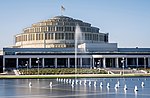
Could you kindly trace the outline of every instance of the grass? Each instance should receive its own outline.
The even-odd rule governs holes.
[[[58,69],[52,68],[40,68],[39,72],[39,76],[38,73],[38,69],[36,68],[28,69],[28,71],[27,73],[27,69],[19,69],[22,74],[22,75],[17,76],[15,75],[0,75],[0,79],[48,79],[65,78],[120,78],[125,77],[123,78],[130,77],[150,77],[150,73],[146,74],[123,74],[125,75],[117,74],[107,74],[107,72],[103,70],[97,69],[82,68],[78,68],[77,70],[77,74],[75,74],[75,69],[73,68],[56,68]]]

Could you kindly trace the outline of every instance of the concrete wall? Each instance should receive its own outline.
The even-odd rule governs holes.
[[[89,52],[87,51],[94,52],[98,51],[103,52],[115,52],[116,51],[117,53],[118,50],[117,43],[84,43],[80,45],[78,45],[78,48],[82,48],[86,51]]]

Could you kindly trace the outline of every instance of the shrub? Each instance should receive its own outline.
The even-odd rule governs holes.
[[[75,69],[75,68],[40,68],[39,70],[39,74],[42,75],[47,75],[62,74],[75,74]],[[103,70],[94,69],[84,68],[77,68],[76,70],[78,71],[76,73],[79,74],[107,74],[107,72]],[[24,75],[28,75],[26,74],[31,75],[37,75],[38,73],[38,69],[36,68],[31,68],[30,70],[29,68],[27,73],[27,70],[27,69],[19,69],[20,73],[23,73]]]

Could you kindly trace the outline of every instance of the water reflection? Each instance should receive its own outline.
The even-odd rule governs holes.
[[[0,98],[50,98],[52,97],[57,98],[61,97],[62,98],[67,98],[65,97],[72,98],[92,98],[90,97],[99,98],[150,98],[150,93],[149,95],[150,88],[150,84],[149,86],[150,80],[150,78],[144,78],[140,77],[142,78],[124,78],[126,79],[120,78],[104,78],[78,79],[74,80],[76,79],[1,79],[0,82],[0,88],[1,86],[0,94]],[[139,87],[138,88],[138,91],[134,92],[135,86]],[[30,81],[32,83],[32,87],[29,86]],[[142,88],[141,84],[144,83],[144,85]],[[125,90],[125,87],[127,87],[127,90]],[[114,86],[117,85],[117,87]]]

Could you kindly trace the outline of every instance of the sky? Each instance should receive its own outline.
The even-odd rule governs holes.
[[[118,47],[123,48],[133,48],[137,47],[144,48],[150,48],[150,0],[0,0],[0,49],[1,49],[5,47],[11,46],[15,44],[14,35],[21,33],[24,28],[29,27],[34,23],[40,22],[40,21],[49,19],[55,16],[61,15],[61,11],[60,9],[62,4],[65,8],[65,12],[62,15],[67,16],[77,19],[90,23],[94,26],[100,28],[100,32],[110,33],[109,34],[109,42],[112,43],[118,43]]]

